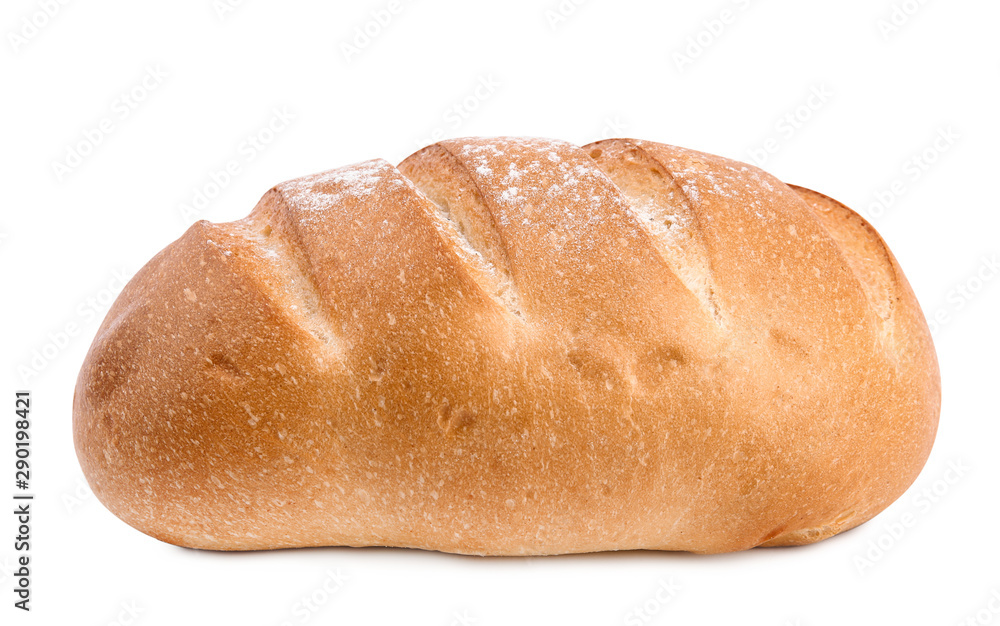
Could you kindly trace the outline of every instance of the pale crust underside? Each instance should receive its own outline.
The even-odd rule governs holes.
[[[884,509],[912,483],[929,454],[937,424],[940,390],[936,356],[919,306],[894,258],[870,224],[823,194],[786,185],[752,166],[699,152],[638,140],[609,140],[583,147],[540,139],[495,138],[447,141],[428,147],[395,166],[376,160],[284,183],[269,191],[248,218],[228,224],[198,223],[136,274],[105,320],[81,370],[73,408],[77,454],[95,494],[112,512],[143,532],[175,544],[208,549],[239,550],[328,545],[393,545],[472,554],[548,554],[628,549],[718,552],[814,542],[862,523]]]

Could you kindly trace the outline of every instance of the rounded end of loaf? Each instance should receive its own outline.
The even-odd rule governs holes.
[[[871,307],[880,321],[879,346],[886,351],[893,376],[884,389],[877,392],[891,396],[888,420],[880,427],[867,430],[868,441],[860,460],[875,478],[850,502],[845,502],[841,512],[815,524],[784,529],[760,544],[764,547],[791,546],[811,544],[862,525],[892,504],[913,484],[928,460],[937,432],[941,402],[940,370],[929,327],[916,297],[895,257],[874,227],[861,216],[841,203],[821,193],[795,185],[789,185],[805,202],[843,252],[846,262],[860,279]],[[860,379],[868,372],[857,372]]]

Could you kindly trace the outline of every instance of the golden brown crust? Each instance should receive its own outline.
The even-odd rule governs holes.
[[[326,545],[396,545],[472,554],[545,554],[639,548],[717,552],[814,542],[868,520],[907,489],[925,462],[936,431],[940,390],[936,359],[920,309],[896,261],[872,228],[847,208],[821,194],[782,183],[752,166],[689,150],[637,140],[609,140],[581,148],[549,140],[499,138],[446,141],[416,153],[398,166],[373,161],[284,183],[271,190],[244,221],[215,225],[200,221],[137,274],[110,311],[81,370],[74,403],[74,437],[83,470],[100,500],[127,523],[164,541],[198,548],[237,550]]]

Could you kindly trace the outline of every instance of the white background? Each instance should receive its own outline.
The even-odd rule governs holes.
[[[1000,9],[993,1],[845,0],[827,3],[786,0],[717,0],[713,2],[479,2],[401,0],[395,15],[355,51],[344,49],[388,2],[243,2],[222,13],[214,0],[146,3],[121,1],[59,2],[30,0],[5,0],[1,17],[0,249],[3,355],[0,497],[9,503],[13,488],[13,393],[27,387],[34,393],[33,612],[12,609],[13,515],[0,517],[0,623],[31,624],[417,624],[921,624],[1000,623],[1000,574],[997,325],[1000,291],[988,261],[1000,253],[1000,208],[996,198],[1000,52],[996,32]],[[172,547],[142,535],[113,516],[86,490],[71,442],[71,397],[77,371],[123,272],[132,273],[197,219],[225,221],[243,217],[276,182],[378,156],[397,162],[429,140],[436,128],[444,135],[534,135],[585,143],[607,136],[636,136],[750,161],[773,138],[764,167],[784,179],[835,196],[871,219],[900,261],[928,317],[942,316],[934,332],[943,375],[944,399],[937,445],[912,489],[873,522],[816,545],[715,556],[645,552],[538,558],[475,558],[407,550],[338,548],[239,554],[206,553]],[[205,187],[230,160],[240,169],[220,188]],[[270,135],[265,131],[277,110],[295,118]],[[348,580],[330,595],[322,590],[330,570]],[[193,212],[181,210],[201,191],[215,196]],[[108,129],[96,146],[79,146],[103,122]],[[71,148],[88,154],[61,174]],[[680,589],[656,595],[661,580]],[[68,341],[57,341],[71,324],[78,330]],[[312,595],[316,611],[297,604]],[[949,462],[971,469],[949,474]],[[244,142],[260,135],[259,150]]]

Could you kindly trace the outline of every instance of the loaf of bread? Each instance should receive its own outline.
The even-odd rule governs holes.
[[[531,555],[636,549],[718,552],[814,542],[864,523],[905,492],[925,463],[936,432],[940,400],[939,371],[927,324],[900,267],[875,230],[851,210],[820,193],[783,183],[753,166],[700,152],[645,141],[614,139],[582,147],[540,139],[478,138],[438,142],[394,166],[380,159],[282,183],[267,192],[249,217],[228,224],[197,223],[134,276],[105,319],[81,369],[74,400],[74,442],[85,475],[98,499],[129,525],[169,543],[217,551],[311,546],[401,546],[479,555]]]

